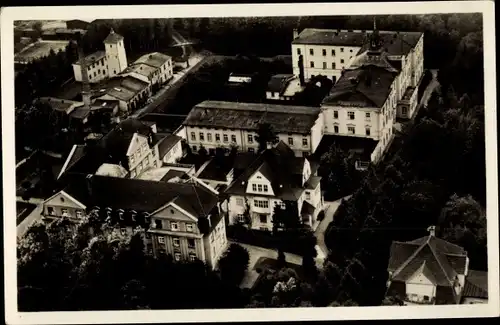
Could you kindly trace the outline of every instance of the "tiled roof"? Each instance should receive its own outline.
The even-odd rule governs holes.
[[[461,297],[479,298],[488,299],[488,272],[482,271],[469,270],[467,275],[463,292]]]
[[[370,65],[376,66],[385,69],[390,72],[398,72],[398,69],[393,65],[394,61],[389,61],[387,52],[381,51],[377,52],[375,51],[367,50],[355,57],[351,64],[349,69],[355,69],[363,66]]]
[[[134,210],[138,212],[146,212],[151,213],[174,200],[182,208],[191,213],[196,217],[206,216],[215,207],[218,200],[217,196],[212,192],[203,187],[190,183],[171,183],[167,186],[162,182],[125,178],[120,178],[94,175],[89,178],[84,175],[79,175],[79,177],[73,177],[71,181],[64,191],[87,206],[109,207],[115,209]]]
[[[178,177],[180,178],[187,174],[184,171],[171,169],[162,177],[160,181],[167,182],[172,179],[176,177]]]
[[[320,113],[320,109],[315,107],[276,105],[257,103],[224,102],[220,101],[205,101],[192,108],[189,114],[183,124],[189,126],[236,129],[257,130],[260,123],[269,123],[277,133],[295,133],[308,134],[315,123]]]
[[[242,159],[238,159],[239,153],[237,156],[234,167],[235,173],[235,180],[230,184],[226,190],[226,194],[232,194],[241,195],[245,194],[249,178],[257,171],[261,172],[270,182],[275,196],[285,200],[296,201],[300,196],[304,189],[302,186],[302,172],[305,161],[305,157],[295,157],[292,151],[286,150],[287,145],[281,142],[278,146],[266,150],[260,154],[252,157],[245,154],[242,155]]]
[[[204,166],[200,167],[200,169],[203,168],[197,176],[200,179],[210,180],[224,182],[227,180],[227,174],[231,171],[232,167],[228,164],[221,165],[217,163],[216,159],[212,159]]]
[[[157,69],[163,66],[167,61],[171,59],[171,57],[167,55],[158,52],[154,52],[154,53],[145,54],[133,63],[136,64],[144,64],[152,67]]]
[[[148,83],[138,79],[130,76],[124,77],[118,77],[111,80],[108,85],[107,94],[120,100],[127,102],[150,85]]]
[[[85,57],[83,60],[85,60],[86,66],[92,65],[94,63],[106,57],[106,52],[104,51],[97,51]],[[82,62],[83,61],[79,60],[74,64],[81,64]]]
[[[54,110],[62,112],[67,112],[68,109],[78,104],[83,104],[80,102],[52,97],[41,97],[37,99],[34,100],[36,101],[50,105]]]
[[[352,70],[346,70],[339,80],[332,88],[328,96],[323,100],[323,104],[330,105],[349,105],[367,107],[381,108],[384,104],[390,93],[392,85],[397,75],[395,72],[390,72],[383,68],[371,65],[362,67]]]
[[[124,39],[123,36],[119,35],[120,34],[115,33],[113,29],[111,29],[110,34],[105,38],[103,42],[105,43],[109,43],[113,44],[118,42]]]
[[[292,74],[276,74],[278,75],[273,75],[270,79],[267,86],[267,90],[273,92],[278,92],[281,94],[285,91],[290,81],[296,77]]]
[[[159,154],[162,159],[178,142],[182,140],[182,138],[178,136],[170,134],[162,138],[158,144]]]
[[[399,281],[406,281],[425,263],[426,268],[432,273],[434,284],[441,286],[452,286],[456,276],[464,273],[466,261],[466,252],[460,247],[433,236],[427,236],[408,242],[393,242],[388,266],[388,271],[394,272],[392,276],[392,280]]]
[[[83,106],[76,107],[70,114],[69,113],[70,117],[77,119],[83,119],[89,116],[90,112],[90,109],[89,109],[82,105]]]
[[[306,215],[313,214],[316,208],[309,203],[310,202],[304,201],[302,205],[301,214],[302,215]]]
[[[317,29],[309,28],[303,30],[296,39],[292,41],[292,44],[326,45],[362,47],[362,51],[366,50],[369,46],[368,37],[373,31],[342,31],[327,29]],[[414,47],[415,47],[418,41],[423,34],[422,32],[411,32],[389,31],[379,31],[382,43],[382,45],[390,55],[405,55]]]

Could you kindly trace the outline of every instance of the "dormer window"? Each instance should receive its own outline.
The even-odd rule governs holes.
[[[172,231],[178,231],[179,229],[178,223],[174,222],[171,222],[171,227],[170,227]]]

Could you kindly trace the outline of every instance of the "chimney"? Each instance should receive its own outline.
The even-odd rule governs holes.
[[[296,27],[294,30],[293,28],[293,39],[297,39],[299,35],[298,30]]]
[[[88,74],[87,65],[86,63],[81,40],[82,40],[82,36],[80,33],[76,33],[77,41],[78,56],[80,64],[82,79],[82,100],[86,109],[90,109],[91,102],[90,95],[90,88]]]
[[[431,237],[435,237],[435,227],[433,224],[431,227],[430,225],[427,229],[428,233],[429,231],[429,236]]]
[[[298,65],[299,67],[299,75],[300,85],[303,86],[304,86],[305,82],[304,69],[303,55],[299,55]]]

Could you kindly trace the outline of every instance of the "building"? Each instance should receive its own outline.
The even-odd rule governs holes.
[[[151,85],[148,83],[132,76],[126,76],[124,77],[120,76],[109,80],[107,87],[106,93],[98,98],[104,100],[118,100],[120,111],[124,113],[129,113],[137,109],[151,94]]]
[[[95,174],[105,164],[115,165],[112,172],[107,168],[106,175],[112,175],[116,177],[136,178],[149,169],[154,169],[162,166],[164,157],[160,156],[159,144],[169,135],[163,136],[154,132],[154,126],[148,126],[137,120],[131,119],[126,119],[118,124],[115,128],[103,137],[94,145],[83,146],[79,145],[75,145],[68,156],[59,176],[60,179],[64,174]],[[120,166],[127,171],[127,175],[123,177],[122,169],[115,166]]]
[[[43,218],[48,221],[64,217],[75,221],[92,212],[98,215],[103,222],[109,222],[123,234],[141,226],[144,236],[146,250],[155,256],[170,255],[177,261],[198,259],[214,267],[227,245],[224,216],[219,211],[217,192],[195,182],[169,182],[167,187],[164,182],[90,175],[81,175],[73,178],[65,188],[43,202]]]
[[[162,157],[162,162],[165,164],[171,163],[175,163],[183,157],[182,138],[173,134],[169,134],[162,139],[158,144],[159,156]]]
[[[215,148],[222,147],[229,151],[233,146],[237,146],[238,150],[243,151],[255,152],[259,148],[256,139],[258,129],[260,124],[269,124],[281,140],[289,145],[297,156],[307,156],[314,153],[322,138],[324,129],[322,116],[319,108],[311,107],[276,105],[257,103],[247,103],[212,101],[205,101],[193,107],[183,123],[183,132],[185,133],[186,143],[191,147],[193,151],[197,151],[201,146],[205,147],[212,156],[215,152]]]
[[[71,119],[76,120],[83,124],[87,123],[90,114],[90,110],[86,109],[83,102],[62,99],[51,97],[42,97],[35,100],[35,101],[49,105],[54,111],[58,112],[67,116]]]
[[[466,279],[464,289],[462,295],[462,304],[483,304],[488,303],[488,272],[482,271],[469,270]]]
[[[155,51],[154,53],[146,54],[142,56],[123,71],[120,75],[127,76],[132,76],[149,84],[163,84],[169,81],[173,76],[173,67],[172,58],[169,56]]]
[[[233,168],[230,173],[233,179],[224,193],[228,199],[229,224],[244,222],[245,218],[249,216],[250,228],[269,231],[273,228],[272,219],[274,207],[278,205],[282,207],[292,207],[291,213],[294,209],[304,224],[314,229],[318,223],[317,216],[323,209],[323,201],[320,183],[321,177],[317,176],[318,165],[303,157],[296,157],[292,149],[280,141],[275,147],[266,150],[258,155],[243,153],[237,155]]]
[[[480,274],[469,269],[469,259],[466,252],[463,248],[436,237],[435,232],[435,226],[428,227],[429,235],[409,242],[393,242],[391,248],[388,269],[389,277],[387,295],[400,298],[405,305],[422,304],[460,304],[465,297],[469,303],[471,296],[485,296],[484,289],[473,290],[476,282],[483,282],[476,287],[484,287],[485,276],[479,281],[475,275]]]
[[[110,34],[104,39],[105,51],[98,51],[89,55],[82,60],[85,60],[85,65],[87,69],[88,77],[90,83],[96,83],[106,79],[116,76],[128,67],[127,60],[123,37],[115,32],[111,29]],[[74,77],[77,82],[82,82],[82,63],[80,59],[77,62],[73,64]]]
[[[278,74],[271,77],[268,83],[266,91],[266,99],[270,100],[285,101],[293,100],[296,93],[300,92],[304,89],[304,85],[298,77],[292,74]]]

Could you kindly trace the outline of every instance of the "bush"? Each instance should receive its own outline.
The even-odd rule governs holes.
[[[219,261],[219,270],[221,275],[221,279],[229,284],[238,285],[240,284],[248,267],[249,261],[249,254],[247,250],[240,245],[236,244],[231,244]]]

